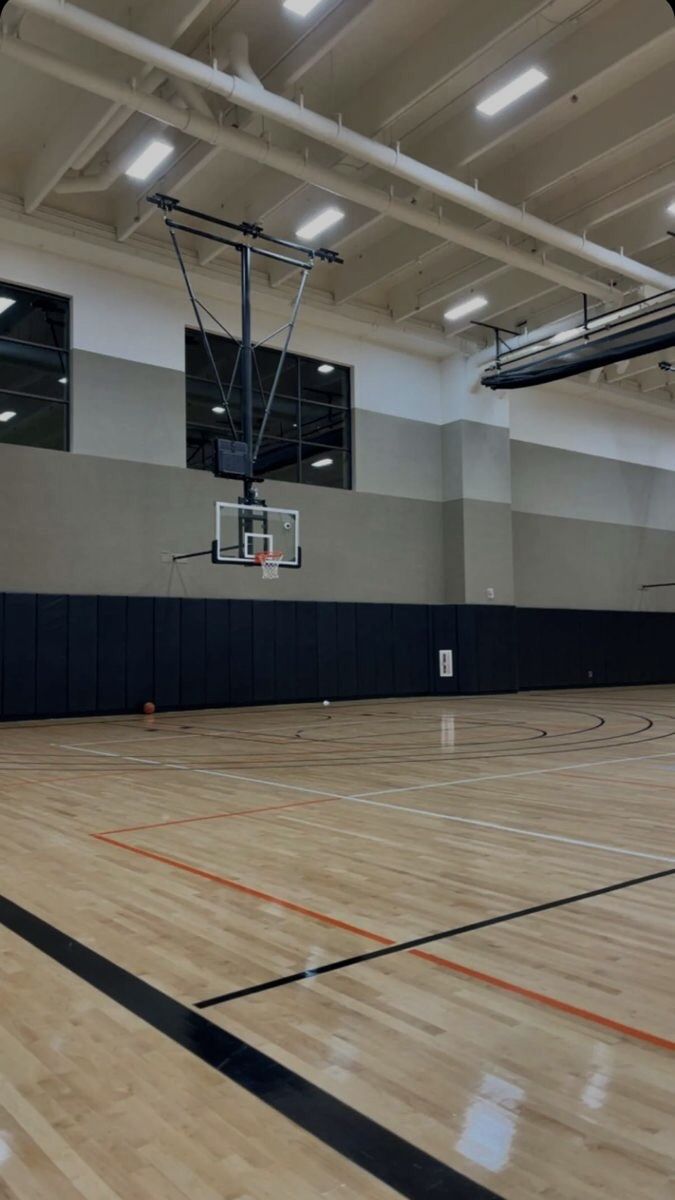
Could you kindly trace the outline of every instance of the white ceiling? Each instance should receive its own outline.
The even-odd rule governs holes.
[[[306,107],[393,146],[424,162],[551,222],[675,275],[675,218],[665,210],[675,199],[675,21],[667,0],[458,0],[321,0],[307,19],[289,14],[280,0],[81,0],[78,5],[204,61],[221,56],[228,33],[247,33],[252,66],[267,88],[297,100],[302,92]],[[292,237],[302,220],[333,200],[325,192],[127,111],[115,113],[111,103],[3,57],[0,67],[0,192],[33,214],[58,212],[85,223],[95,221],[143,253],[166,238],[159,216],[143,202],[148,189],[168,191],[186,204],[237,220],[259,219],[270,232]],[[578,314],[581,297],[548,281],[340,199],[346,218],[326,240],[346,258],[343,268],[316,268],[307,300],[368,322],[389,323],[405,336],[422,333],[448,348],[485,345],[486,331],[462,321],[449,326],[442,313],[474,291],[486,296],[489,305],[477,316],[513,330],[525,320],[531,330]],[[207,102],[225,124],[237,124],[283,148],[310,152],[311,159],[349,178],[387,190],[422,210],[435,211],[438,199],[277,124],[231,109],[212,94]],[[20,24],[21,39],[111,78],[142,81],[150,69],[31,13]],[[548,82],[492,119],[476,112],[477,102],[531,65],[546,71]],[[143,185],[119,172],[152,136],[166,136],[176,151],[165,170]],[[609,368],[606,381],[638,394],[663,393],[668,378],[647,360],[622,372]],[[635,284],[551,249],[546,258],[617,286],[617,301],[636,298]],[[510,231],[465,208],[444,202],[443,217],[505,241]],[[58,186],[82,173],[93,178],[107,171],[101,190],[63,193]],[[274,267],[262,284],[282,291],[294,281]],[[158,75],[157,94],[176,101],[175,83]],[[537,255],[543,247],[511,232],[512,243]],[[14,26],[20,10],[9,0],[2,19]]]

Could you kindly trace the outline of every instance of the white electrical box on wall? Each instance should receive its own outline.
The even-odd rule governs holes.
[[[453,650],[441,650],[439,653],[439,672],[441,677],[452,677],[454,673],[453,664]]]

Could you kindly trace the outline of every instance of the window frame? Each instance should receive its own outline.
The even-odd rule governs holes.
[[[311,398],[303,396],[303,364],[318,368],[327,359],[301,354],[294,350],[289,353],[295,361],[295,395],[280,389],[274,400],[287,400],[295,404],[297,415],[297,438],[293,439],[266,432],[266,440],[282,441],[297,447],[297,480],[279,482],[292,482],[297,486],[318,486],[337,491],[354,491],[354,419],[353,396],[353,366],[335,361],[334,366],[345,374],[347,395],[346,402],[333,403],[318,396]],[[305,477],[307,469],[303,472],[303,450],[311,446],[314,452],[333,452],[346,459],[348,483],[336,486],[321,484]],[[212,432],[213,438],[230,436],[227,425],[194,422],[189,419],[190,381],[217,386],[214,377],[188,372],[188,339],[201,337],[200,330],[192,326],[185,326],[186,469],[209,470],[204,466],[197,466],[188,462],[189,434],[191,430],[201,433]],[[303,412],[310,412],[314,407],[328,409],[341,417],[339,424],[344,441],[339,446],[303,437]],[[237,346],[237,342],[220,333],[208,331],[207,337]],[[235,382],[232,392],[233,400],[240,395],[239,383]],[[279,355],[282,351],[266,344],[265,349]],[[274,482],[275,475],[265,477]],[[230,380],[223,380],[226,388]],[[274,405],[270,419],[274,418]]]
[[[0,345],[7,343],[51,351],[63,354],[66,366],[64,373],[66,377],[65,394],[64,398],[41,395],[36,393],[20,392],[4,386],[0,375],[0,393],[33,400],[52,405],[60,405],[65,411],[65,419],[63,423],[65,444],[54,452],[61,453],[70,453],[73,439],[72,422],[73,418],[71,398],[72,394],[72,341],[73,301],[70,295],[43,288],[36,287],[4,278],[0,282],[0,293],[4,287],[36,297],[44,297],[62,302],[65,306],[64,333],[64,345],[49,344],[11,336],[0,333]],[[5,443],[0,440],[0,445],[21,445],[35,449],[52,449],[20,442],[9,442]]]

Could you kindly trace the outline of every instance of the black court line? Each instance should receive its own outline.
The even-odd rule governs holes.
[[[0,921],[8,929],[189,1052],[271,1108],[375,1178],[409,1200],[502,1200],[495,1192],[479,1184],[410,1143],[275,1060],[59,930],[8,899],[0,896]]]
[[[471,923],[357,955],[303,971],[197,1002],[194,1008],[203,1009],[337,971],[362,963],[411,950],[436,942],[568,905],[666,877],[675,875],[675,867],[647,875],[560,899],[543,903],[513,912]]]

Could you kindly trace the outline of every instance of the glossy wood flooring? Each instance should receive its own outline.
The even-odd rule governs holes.
[[[278,1105],[264,1079],[247,1090],[147,1020],[125,998],[92,984],[20,933],[1,928],[1,1009],[0,1198],[6,1200],[385,1200],[398,1194],[433,1200],[671,1200],[675,1193],[675,686],[493,697],[376,701],[7,725],[0,727],[1,891],[9,900],[95,953],[183,1005],[187,1029],[191,1012],[287,1069],[298,1100]],[[300,1109],[321,1107],[326,1093],[353,1113],[349,1145],[363,1138],[366,1156],[352,1155],[333,1118],[306,1122]],[[402,1179],[377,1171],[384,1149],[369,1142],[378,1127],[398,1137]],[[416,1150],[457,1173],[436,1177],[404,1173]]]

